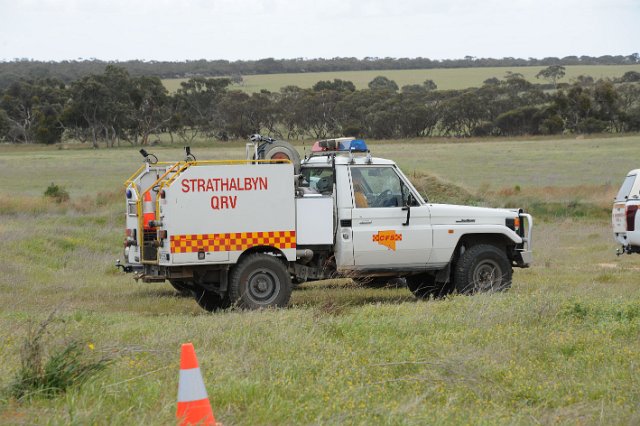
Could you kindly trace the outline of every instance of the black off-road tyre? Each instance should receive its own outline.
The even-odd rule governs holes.
[[[247,256],[234,267],[231,273],[229,283],[229,295],[231,303],[235,306],[246,309],[257,309],[273,307],[285,307],[289,301],[293,287],[290,275],[282,261],[271,255],[256,253]]]
[[[204,289],[200,287],[196,287],[193,291],[194,298],[199,306],[204,309],[210,312],[227,308],[231,305],[230,301],[228,297],[224,297],[215,292]]]
[[[275,141],[272,143],[267,145],[263,155],[263,159],[268,160],[276,160],[281,159],[290,160],[294,167],[294,174],[299,174],[301,161],[299,153],[293,145],[285,141]]]
[[[416,297],[421,299],[440,298],[445,296],[451,293],[452,289],[451,283],[445,283],[436,281],[434,274],[423,273],[416,275],[410,276],[406,278],[407,286]]]
[[[492,245],[484,244],[469,247],[462,255],[455,266],[454,275],[454,285],[458,293],[465,294],[472,294],[482,292],[492,292],[503,291],[509,288],[512,282],[512,267],[504,251]]]
[[[191,295],[193,287],[188,285],[187,282],[180,280],[169,280],[170,285],[176,290],[179,294],[184,296]]]

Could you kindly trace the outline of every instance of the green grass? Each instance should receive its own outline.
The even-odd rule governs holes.
[[[252,75],[243,76],[243,84],[231,87],[251,93],[264,89],[275,92],[288,85],[293,85],[305,88],[311,88],[317,81],[339,79],[352,81],[358,89],[367,88],[367,84],[377,76],[383,75],[395,81],[399,87],[411,84],[421,84],[429,78],[435,82],[440,90],[463,89],[470,87],[480,87],[486,79],[493,78],[503,79],[507,72],[520,73],[528,80],[535,83],[546,83],[534,77],[538,72],[547,67],[488,67],[486,68],[466,68],[444,69],[365,71],[353,71],[306,73],[274,74]],[[626,71],[635,71],[640,72],[640,65],[618,65],[602,66],[595,65],[591,66],[566,66],[566,76],[559,82],[568,82],[580,75],[586,75],[591,76],[595,79],[621,77]],[[175,92],[186,79],[164,79],[163,83],[170,92]]]
[[[425,172],[475,191],[513,188],[517,185],[523,189],[558,188],[610,185],[610,191],[616,192],[628,170],[638,167],[636,158],[640,135],[624,136],[582,137],[561,137],[526,139],[423,139],[383,141],[367,141],[374,156],[395,159],[406,174]],[[39,147],[7,146],[0,147],[0,176],[3,182],[0,192],[0,196],[41,195],[52,182],[66,189],[72,198],[120,189],[122,184],[143,162],[136,146],[95,150],[83,145],[70,144],[61,149],[48,149]],[[191,145],[198,159],[238,159],[244,156],[244,141],[221,143],[201,140]],[[183,159],[182,143],[165,143],[160,146],[148,147],[147,150],[157,154],[161,161],[171,161]],[[312,141],[293,141],[302,154],[310,152]]]
[[[138,284],[112,266],[121,253],[123,216],[120,185],[139,164],[139,155],[134,148],[107,150],[0,147],[0,253],[0,424],[174,424],[181,342],[193,341],[216,418],[224,424],[621,424],[638,424],[640,353],[640,289],[637,284],[640,256],[615,257],[608,217],[588,209],[606,207],[627,170],[634,167],[639,136],[615,138],[472,141],[468,143],[403,141],[374,142],[373,154],[393,158],[438,201],[477,201],[491,205],[524,202],[547,210],[537,217],[534,232],[535,266],[515,272],[513,289],[500,295],[454,296],[439,301],[416,301],[406,289],[369,289],[341,280],[305,284],[293,293],[291,308],[258,312],[203,312],[191,298],[181,297],[167,284]],[[49,338],[78,342],[111,362],[105,370],[53,399],[35,398],[19,402],[4,392],[20,368],[20,348],[31,324],[41,322],[56,308],[58,313]],[[192,150],[200,158],[239,158],[245,148],[239,143],[211,146],[200,143]],[[42,195],[52,181],[68,189],[71,201],[55,203]],[[150,148],[163,159],[183,157],[177,146]],[[573,214],[580,204],[583,215]]]

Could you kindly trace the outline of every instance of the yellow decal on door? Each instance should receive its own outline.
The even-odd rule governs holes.
[[[396,241],[402,241],[402,234],[398,234],[393,230],[388,230],[386,231],[380,231],[376,234],[373,235],[373,241],[390,249],[396,251]]]

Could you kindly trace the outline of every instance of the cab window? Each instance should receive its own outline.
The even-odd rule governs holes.
[[[354,203],[357,208],[380,207],[401,207],[406,205],[411,201],[410,205],[418,205],[414,198],[410,196],[410,192],[407,186],[402,182],[400,178],[392,167],[351,167],[351,173]]]
[[[303,177],[302,182],[300,186],[309,190],[309,191],[326,195],[333,193],[333,169],[326,167],[307,167],[302,169],[300,173]]]

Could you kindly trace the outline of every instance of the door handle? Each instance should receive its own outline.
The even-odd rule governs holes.
[[[372,220],[362,220],[358,223],[361,224],[371,224],[372,222]]]

